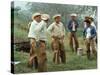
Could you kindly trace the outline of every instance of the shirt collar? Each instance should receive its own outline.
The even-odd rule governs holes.
[[[41,23],[36,21],[36,20],[32,21],[36,24]]]

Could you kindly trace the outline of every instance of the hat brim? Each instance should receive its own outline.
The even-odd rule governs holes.
[[[58,17],[62,17],[60,16],[54,16],[53,19],[57,18]]]

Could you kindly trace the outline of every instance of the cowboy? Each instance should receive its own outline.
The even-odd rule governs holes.
[[[85,21],[87,26],[84,30],[83,35],[86,41],[86,45],[87,53],[87,58],[90,59],[91,59],[90,46],[92,48],[92,52],[95,57],[96,55],[96,51],[95,46],[94,42],[95,44],[94,37],[96,36],[96,32],[95,28],[91,25],[91,21],[89,20],[87,20]]]
[[[28,64],[31,68],[33,65],[34,64],[36,70],[38,67],[37,55],[36,50],[36,42],[37,38],[36,34],[35,29],[39,24],[41,21],[41,14],[39,13],[35,13],[32,15],[32,19],[33,21],[30,26],[29,30],[28,37],[30,40],[30,55]]]
[[[67,27],[70,33],[69,34],[69,43],[70,47],[74,53],[74,48],[77,54],[77,48],[79,48],[79,45],[78,40],[76,35],[77,29],[79,25],[77,19],[76,21],[77,14],[71,14],[70,17],[71,15],[71,20],[69,22]],[[75,44],[75,48],[73,47]],[[73,42],[74,42],[74,43],[73,44]]]
[[[95,28],[97,34],[97,28],[94,22],[93,16],[92,18],[91,16],[89,20],[91,21],[91,25]],[[96,34],[95,41],[97,45],[97,36]]]
[[[91,24],[91,27],[92,25],[95,29],[97,34],[97,30],[95,23],[94,24],[94,19],[93,18],[89,16],[85,16],[85,17],[84,23],[85,27],[84,27],[85,29],[87,25],[86,24],[88,23],[85,22],[86,20],[90,20]],[[96,35],[94,39],[95,39],[95,45],[97,44],[97,35]],[[90,46],[91,54],[94,54],[91,52],[93,52]],[[96,47],[97,46],[95,46],[95,47]]]
[[[51,44],[54,55],[53,58],[53,62],[57,64],[62,63],[60,62],[65,63],[66,61],[66,59],[64,47],[64,41],[65,33],[65,29],[62,22],[61,21],[61,15],[59,14],[57,14],[53,16],[54,21],[48,28],[47,30],[50,34],[51,32],[52,42]]]
[[[47,70],[47,62],[46,64],[47,60],[46,52],[46,48],[47,36],[46,38],[47,24],[48,23],[50,16],[47,14],[42,14],[41,17],[42,21],[40,23],[35,29],[37,35],[38,43],[37,41],[38,45],[37,43],[38,47],[37,46],[38,54],[37,58],[38,56],[38,72],[46,72]]]

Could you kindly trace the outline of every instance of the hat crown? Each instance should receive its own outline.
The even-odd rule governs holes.
[[[46,20],[50,18],[51,17],[47,14],[42,14],[41,17],[43,20]]]
[[[38,13],[34,13],[32,16],[32,19],[37,16],[41,15],[41,13],[37,12]]]
[[[61,17],[61,14],[57,14],[53,16],[53,18],[60,17]]]
[[[69,15],[71,16],[77,16],[77,14],[73,13],[71,14]]]

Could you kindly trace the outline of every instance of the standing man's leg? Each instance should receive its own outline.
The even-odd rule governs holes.
[[[57,48],[54,47],[55,41],[54,37],[53,39],[52,37],[51,46],[53,53],[53,62],[55,62],[56,53],[55,49]]]
[[[36,69],[38,65],[37,62],[37,56],[35,51],[36,49],[36,43],[35,39],[30,39],[30,45],[31,49],[30,47],[30,52],[29,63],[28,61],[29,67],[30,65],[32,68],[33,64],[34,63]]]
[[[77,53],[77,49],[79,48],[78,38],[77,40],[76,32],[74,32],[73,35],[74,40],[75,44],[75,50]]]
[[[59,51],[59,40],[54,38],[52,38],[52,47],[54,55],[53,56],[53,61],[55,64],[59,64],[60,62],[59,54],[60,56]]]
[[[69,34],[69,42],[70,48],[74,53],[73,42],[73,35],[71,31]]]
[[[90,45],[92,49],[92,53],[95,55],[93,56],[97,56],[97,53],[95,47],[95,41],[96,40],[92,39],[91,38]]]
[[[46,50],[46,46],[45,41],[41,41],[39,42],[40,46],[39,44],[38,57],[38,72],[46,72],[47,70],[47,61]]]
[[[60,55],[62,63],[66,63],[66,53],[65,52],[63,39],[61,39],[60,42],[60,47],[59,45],[60,49]]]
[[[35,53],[36,46],[36,42],[35,39],[30,39],[30,56],[34,55]]]
[[[91,55],[90,50],[90,40],[88,39],[86,39],[86,45],[87,53],[87,57],[89,60]]]

